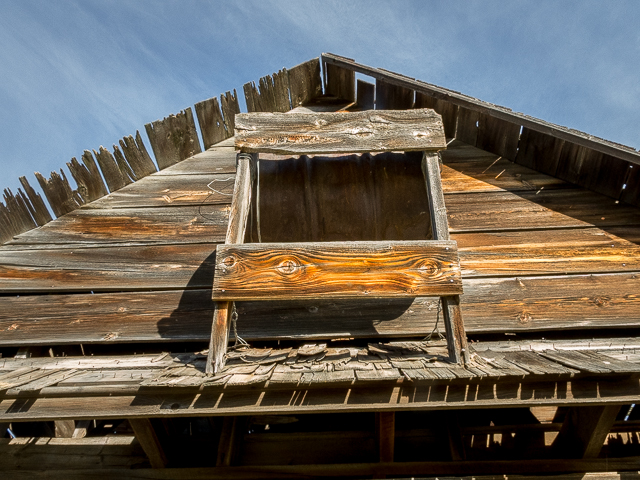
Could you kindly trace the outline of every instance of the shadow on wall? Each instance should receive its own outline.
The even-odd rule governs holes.
[[[435,325],[439,304],[437,298],[405,298],[397,299],[298,301],[256,302],[238,302],[238,334],[247,341],[303,338],[310,339],[361,338],[403,336],[424,336],[432,331]],[[182,295],[177,306],[170,316],[162,318],[157,324],[158,333],[164,339],[179,341],[207,341],[210,336],[215,303],[211,297],[213,288],[203,288],[204,285],[213,285],[216,254],[214,251],[194,273]],[[420,303],[413,311],[414,302]]]

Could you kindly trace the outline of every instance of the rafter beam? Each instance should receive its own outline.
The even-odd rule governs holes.
[[[620,409],[619,404],[609,406],[597,406],[571,407],[567,413],[563,426],[552,446],[558,457],[581,458],[596,458],[599,453]]]
[[[129,423],[131,426],[137,439],[145,453],[149,459],[152,468],[162,468],[166,467],[168,463],[166,455],[150,419],[146,418],[142,418],[138,419],[129,419]]]

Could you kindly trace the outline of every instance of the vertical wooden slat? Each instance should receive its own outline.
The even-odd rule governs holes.
[[[356,98],[355,93],[355,72],[351,70],[331,64],[324,64],[325,83],[325,94],[332,95],[339,99],[349,102],[354,102]]]
[[[448,223],[441,181],[439,154],[432,152],[425,152],[423,156],[422,165],[429,201],[429,207],[431,216],[432,236],[434,240],[450,240]],[[443,316],[446,332],[449,356],[452,362],[466,364],[470,362],[470,358],[466,335],[460,307],[459,295],[442,297]]]
[[[129,419],[129,423],[133,430],[136,438],[149,459],[152,468],[162,468],[166,467],[168,463],[166,455],[156,433],[150,419],[146,418],[140,419]]]
[[[470,145],[475,146],[477,141],[479,114],[478,112],[462,107],[458,107],[458,114],[456,126],[456,132],[455,137],[459,140]]]
[[[230,138],[234,135],[235,125],[235,115],[240,113],[240,109],[237,97],[237,93],[234,88],[233,94],[229,91],[222,95],[221,96],[221,106],[224,119],[224,123],[226,131],[226,138]]]
[[[37,224],[35,220],[36,212],[29,199],[22,190],[21,188],[18,188],[16,199],[19,206],[19,210],[21,215],[23,219],[24,225],[29,229],[36,228]]]
[[[615,199],[619,199],[621,195],[630,170],[630,163],[624,160],[604,154],[600,154],[592,159],[589,164],[583,164],[583,169],[581,177],[584,179],[583,187],[610,197]]]
[[[376,412],[375,416],[376,424],[376,432],[379,457],[379,462],[383,462],[386,463],[394,461],[395,437],[395,412],[385,412]]]
[[[4,204],[0,201],[0,241],[3,243],[11,239],[16,235],[35,228],[37,225],[33,217],[35,212],[28,199],[19,188],[17,195],[13,195],[10,189],[5,189],[3,194]]]
[[[11,224],[6,211],[6,207],[0,202],[0,245],[12,239],[14,234]]]
[[[259,105],[257,105],[257,90],[254,82],[249,82],[243,85],[243,89],[245,97],[245,101],[247,108],[248,112],[252,113],[261,111]]]
[[[17,196],[13,194],[10,189],[5,189],[3,195],[4,202],[11,218],[11,222],[17,234],[31,229],[37,226],[27,205],[28,200],[19,188]]]
[[[570,407],[562,427],[552,446],[556,454],[563,458],[596,458],[599,453],[620,409],[620,405]]]
[[[549,175],[555,176],[558,168],[558,165],[564,144],[564,140],[559,139],[543,133],[524,127],[521,134],[518,151],[515,160],[516,163]]]
[[[417,91],[413,108],[432,108],[437,113],[442,116],[443,123],[446,137],[451,138],[455,137],[457,119],[458,107],[450,102],[433,97]]]
[[[319,58],[315,58],[292,68],[288,72],[292,108],[305,104],[322,94],[322,81],[320,73],[320,63]]]
[[[480,114],[479,119],[478,131],[476,143],[476,147],[495,154],[507,159],[511,161],[515,160],[517,152],[521,126],[516,124],[499,119],[486,114]]]
[[[101,170],[110,192],[118,190],[131,182],[128,177],[124,175],[112,154],[101,145],[98,151],[93,151],[95,157]]]
[[[136,181],[136,176],[132,168],[126,159],[123,153],[119,147],[114,144],[113,147],[114,153],[113,155],[115,159],[117,165],[122,175],[123,179],[126,184],[129,184]]]
[[[359,107],[363,110],[370,110],[374,109],[375,105],[375,85],[371,83],[361,80],[357,80],[357,97],[356,102]]]
[[[277,112],[286,112],[291,110],[291,105],[289,87],[289,75],[287,69],[283,69],[273,74],[273,78],[275,93],[275,107]]]
[[[163,169],[201,152],[200,144],[198,138],[191,107],[179,113],[145,125],[146,130],[159,168]]]
[[[71,189],[65,174],[60,170],[61,176],[55,172],[51,172],[51,177],[48,179],[38,172],[34,173],[55,215],[59,217],[76,209],[85,202],[77,191]]]
[[[466,459],[466,454],[463,439],[461,432],[459,419],[457,413],[453,412],[443,413],[443,414],[447,438],[448,436],[449,449],[452,461],[461,461]]]
[[[629,204],[640,207],[640,165],[629,165],[629,170],[625,178],[625,182],[620,196],[620,200]]]
[[[383,109],[394,110],[409,109],[413,107],[414,101],[414,91],[406,88],[390,84],[382,80],[378,79],[376,81],[376,109],[379,110],[385,110]]]
[[[121,147],[124,153],[125,158],[136,176],[134,180],[137,180],[158,171],[150,156],[146,148],[139,131],[136,131],[135,139],[131,136],[125,137],[119,141]]]
[[[262,103],[262,111],[268,112],[272,112],[276,111],[275,88],[273,80],[271,76],[268,75],[259,79],[259,86],[260,96]]]
[[[42,198],[30,185],[25,176],[18,178],[25,191],[34,209],[34,219],[39,227],[51,221],[52,218]]]
[[[226,132],[224,124],[224,120],[217,97],[214,97],[195,104],[195,108],[202,135],[205,150],[217,143],[227,138]]]
[[[82,164],[74,157],[67,164],[70,171],[77,184],[79,193],[82,197],[84,204],[102,197],[108,193],[107,189],[103,181],[98,168],[90,151],[86,150],[82,156]]]
[[[237,463],[241,453],[241,446],[244,433],[245,421],[242,417],[233,416],[229,417],[224,417],[221,430],[217,453],[216,466],[233,466]]]
[[[225,243],[232,244],[243,244],[251,202],[252,166],[257,160],[257,154],[248,154],[240,153],[237,160],[237,170],[226,238]],[[230,302],[216,302],[214,313],[213,322],[206,369],[206,374],[214,374],[220,371],[224,366],[224,358],[226,353],[229,335]]]
[[[603,154],[591,150],[586,147],[578,145],[573,143],[565,142],[560,155],[556,176],[571,183],[580,184],[584,182],[584,179],[581,179],[581,171],[584,176],[583,164],[589,164],[595,159],[597,162],[597,157]]]

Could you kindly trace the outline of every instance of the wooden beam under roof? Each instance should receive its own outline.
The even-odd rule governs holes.
[[[567,413],[564,423],[553,445],[556,455],[563,458],[597,458],[606,438],[612,427],[620,410],[620,405],[609,405],[607,406],[587,406],[571,407]]]
[[[386,70],[372,67],[358,63],[353,60],[330,53],[322,53],[322,62],[349,69],[362,74],[370,76],[396,86],[403,87],[427,94],[436,98],[448,101],[455,105],[484,114],[488,114],[496,118],[512,122],[533,130],[551,135],[594,150],[626,160],[633,164],[640,165],[640,154],[633,148],[595,137],[589,134],[557,125],[496,105],[444,88]]]
[[[121,468],[52,470],[46,472],[46,478],[54,480],[64,480],[86,478],[110,480],[114,478],[129,478],[155,480],[165,479],[184,480],[234,479],[253,480],[268,478],[276,479],[287,478],[298,479],[319,478],[382,478],[386,476],[393,478],[413,476],[423,478],[427,475],[445,475],[452,480],[467,480],[471,478],[479,480],[494,480],[496,475],[507,480],[534,480],[542,477],[536,476],[527,476],[532,472],[561,474],[543,478],[553,480],[567,479],[578,480],[619,480],[629,478],[636,478],[640,457],[634,457],[595,459],[547,459],[483,460],[455,462],[444,461],[316,464],[286,465],[260,465],[221,467],[204,467],[157,469],[125,469]],[[11,470],[11,480],[31,480],[35,478],[45,478],[41,470]],[[612,470],[627,473],[586,476],[582,473],[573,477],[572,472],[611,472]],[[489,477],[481,477],[477,475],[493,475]]]

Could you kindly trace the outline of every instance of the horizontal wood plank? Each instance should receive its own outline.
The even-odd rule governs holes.
[[[475,193],[465,193],[445,195],[449,224],[452,233],[458,231],[535,229],[597,226],[602,227],[623,225],[630,226],[640,225],[640,210],[623,204],[598,194],[580,189],[562,189],[537,192],[493,192],[480,195]]]
[[[300,114],[261,113],[239,114],[236,118],[236,147],[247,152],[258,152],[284,154],[355,153],[359,152],[440,150],[447,147],[441,117],[429,109],[416,109],[405,111],[378,111]]]
[[[229,205],[220,204],[216,205],[172,206],[150,208],[94,209],[79,209],[44,226],[16,237],[11,244],[83,244],[97,242],[105,244],[138,241],[149,243],[165,243],[178,240],[183,243],[194,243],[215,242],[223,240],[226,233]]]
[[[7,296],[0,296],[0,344],[17,346],[109,342],[209,341],[214,305],[211,296],[211,273],[213,269],[210,264],[208,279],[204,272],[193,284],[209,282],[209,288],[163,291]],[[499,332],[549,331],[562,329],[640,328],[640,275],[636,273],[598,275],[563,275],[548,277],[477,279],[465,280],[461,308],[468,334]],[[353,338],[424,336],[433,330],[438,316],[438,300],[432,296],[413,299],[317,300],[278,302],[238,302],[238,333],[245,340]]]
[[[616,381],[578,380],[537,382],[533,384],[509,382],[479,384],[474,378],[473,384],[461,381],[454,384],[424,385],[420,386],[392,385],[381,387],[376,381],[375,388],[332,388],[300,389],[296,380],[291,389],[276,391],[263,388],[234,393],[212,389],[197,393],[166,395],[148,394],[65,398],[43,397],[30,399],[20,398],[0,398],[0,421],[32,421],[62,419],[81,419],[139,417],[198,416],[221,415],[264,415],[372,411],[387,410],[392,411],[451,408],[526,407],[538,405],[625,404],[636,402],[640,391],[640,386],[637,377]]]
[[[456,140],[449,144],[447,149],[441,152],[443,166],[441,174],[444,193],[480,192],[501,191],[523,191],[530,190],[537,191],[545,189],[572,188],[569,184],[559,179],[509,161],[505,159]]]
[[[0,291],[19,293],[55,291],[102,291],[150,288],[183,288],[188,285],[194,288],[210,288],[213,280],[213,269],[203,276],[201,272],[212,267],[216,243],[183,243],[160,245],[129,242],[117,245],[94,243],[51,245],[6,245],[0,249]],[[553,274],[631,272],[640,271],[640,227],[611,228],[608,232],[595,228],[497,232],[477,232],[453,234],[452,239],[457,241],[463,278],[505,276],[549,275]],[[224,235],[212,238],[222,243]]]
[[[15,293],[92,291],[135,290],[154,288],[210,287],[213,279],[213,272],[216,244],[151,245],[80,248],[64,248],[45,250],[3,250],[0,254],[0,293]],[[222,233],[218,241],[225,240]]]
[[[406,242],[338,242],[295,244],[260,244],[226,245],[218,247],[213,292],[214,299],[241,300],[264,300],[310,298],[397,297],[413,297],[421,295],[452,295],[462,293],[456,243],[449,241]]]
[[[156,173],[155,176],[195,175],[202,174],[210,174],[235,173],[236,152],[233,144],[222,146],[219,144],[215,146]]]

